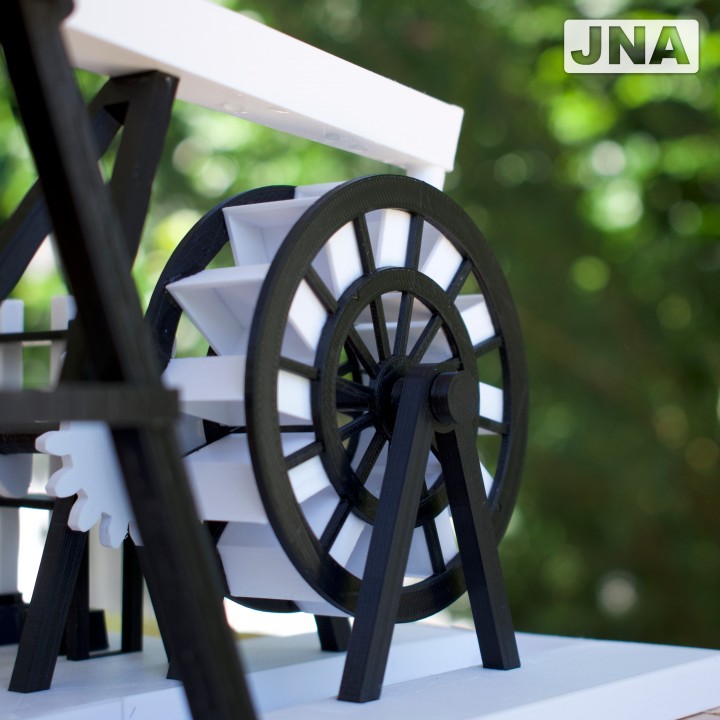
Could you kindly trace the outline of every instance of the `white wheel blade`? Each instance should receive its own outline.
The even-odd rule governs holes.
[[[339,298],[349,285],[363,274],[362,266],[355,231],[352,224],[346,224],[337,231],[325,244],[312,265],[337,299]]]
[[[249,452],[246,434],[232,434],[219,440],[186,457],[184,461],[199,517],[204,520],[268,524],[268,520],[256,484]]]
[[[375,263],[377,268],[386,267],[404,267],[405,265],[411,217],[409,213],[395,209],[382,209],[380,214],[376,255]]]
[[[21,497],[27,493],[31,481],[32,471],[32,454],[0,455],[0,496],[9,497]],[[21,390],[23,383],[23,351],[21,342],[0,343],[0,388],[7,390]],[[9,333],[22,332],[24,328],[24,304],[22,300],[11,299],[0,302],[0,333]],[[2,515],[15,517],[18,511],[8,509]]]
[[[282,599],[317,604],[317,607],[330,606],[305,581],[295,568],[285,553],[270,526],[246,523],[229,523],[222,535],[217,546],[222,562],[231,595],[243,597]]]
[[[480,463],[481,474],[486,494],[489,497],[494,481],[493,477],[483,463]]]
[[[204,336],[218,355],[237,355],[246,353],[248,335],[259,293],[269,266],[268,264],[206,270],[168,285],[167,289],[187,314],[193,323]]]
[[[330,521],[338,505],[338,495],[334,488],[330,486],[313,495],[302,503],[302,510],[306,520],[311,528],[315,536],[319,539]]]
[[[299,422],[312,422],[312,412],[309,380],[287,371],[282,370],[278,372],[277,395],[277,404],[281,424],[291,424]]]
[[[330,486],[330,482],[324,469],[322,462],[319,458],[315,457],[288,471],[290,481],[297,502],[301,503]]]
[[[364,527],[362,530],[354,548],[345,566],[348,571],[357,577],[362,578],[363,576],[372,535],[372,527],[364,523]]]
[[[340,565],[346,565],[360,538],[361,534],[366,526],[365,522],[351,512],[347,517],[332,546],[330,554]]]
[[[317,198],[307,197],[303,198],[252,204],[222,209],[235,262],[237,266],[271,262],[289,230],[310,205],[314,203]]]
[[[433,247],[421,268],[421,272],[433,280],[444,289],[447,289],[458,270],[462,261],[462,257],[448,239],[441,235]]]
[[[187,414],[182,413],[175,424],[175,432],[180,452],[183,454],[190,452],[199,447],[205,444],[205,437],[202,418]]]
[[[411,544],[405,575],[409,577],[425,577],[432,574],[432,566],[425,536],[425,532],[421,526],[414,529]]]
[[[455,302],[460,312],[463,320],[467,328],[472,344],[477,345],[495,336],[495,330],[487,308],[484,296],[479,294],[459,296]]]
[[[445,508],[435,519],[435,523],[443,558],[446,563],[450,562],[458,552],[457,540],[451,515],[449,508]]]
[[[503,389],[481,382],[479,384],[479,414],[483,417],[498,422],[503,422]]]
[[[314,356],[323,329],[327,319],[327,313],[320,301],[304,279],[299,284],[291,305],[288,317],[288,325],[282,348],[283,353],[296,360],[309,362]]]
[[[163,381],[167,386],[180,390],[180,409],[185,413],[231,426],[245,424],[244,384],[245,376],[245,356],[209,356],[197,358],[177,358],[171,360],[163,375]]]

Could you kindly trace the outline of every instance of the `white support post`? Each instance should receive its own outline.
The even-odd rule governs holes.
[[[17,583],[19,537],[19,510],[15,508],[1,507],[0,512],[0,595],[16,594],[18,590]],[[7,497],[20,497],[27,493],[31,479],[32,467],[32,456],[27,454],[0,454],[0,495]],[[0,386],[4,390],[21,390],[23,381],[23,367],[22,346],[20,342],[0,343]],[[0,304],[0,333],[22,332],[24,320],[24,306],[22,300],[6,300]]]

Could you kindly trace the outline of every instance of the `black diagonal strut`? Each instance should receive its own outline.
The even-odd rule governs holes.
[[[62,45],[58,24],[71,11],[73,3],[61,0],[5,0],[0,11],[0,28],[7,64],[38,171],[65,271],[78,306],[78,314],[85,338],[86,361],[82,374],[95,380],[161,387],[155,352],[143,321],[139,301],[129,273],[128,239],[124,235],[109,193],[100,176],[90,125]],[[236,650],[222,611],[222,586],[212,548],[197,518],[171,423],[159,421],[156,426],[113,430],[112,435],[134,512],[145,547],[148,585],[153,601],[165,618],[166,641],[183,681],[191,711],[195,717],[242,718],[255,717]]]

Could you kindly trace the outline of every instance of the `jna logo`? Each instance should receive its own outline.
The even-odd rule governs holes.
[[[567,73],[695,73],[699,70],[699,23],[695,20],[567,20],[564,25],[564,68]]]

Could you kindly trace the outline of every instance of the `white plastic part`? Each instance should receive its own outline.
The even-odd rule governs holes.
[[[327,488],[331,485],[320,459],[315,457],[288,471],[290,482],[297,502],[302,503]],[[291,451],[297,449],[314,440],[314,436],[302,433],[299,438],[294,434],[287,434],[283,444]],[[289,447],[291,441],[296,443],[297,447]]]
[[[242,523],[230,523],[223,532],[217,546],[222,561],[231,595],[256,598],[276,598],[313,603],[327,614],[332,611],[332,607],[308,585],[292,564],[283,550],[269,525]]]
[[[32,471],[32,456],[28,454],[0,454],[0,496],[11,497],[21,497],[27,493],[30,484]],[[23,352],[21,342],[0,343],[0,387],[4,390],[21,390],[23,383]],[[22,301],[13,299],[0,302],[0,333],[14,333],[23,331],[24,323],[24,305]]]
[[[480,405],[480,414],[481,416],[497,422],[503,422],[503,393],[502,389],[482,382],[479,383]]]
[[[441,188],[444,173],[452,170],[463,113],[462,109],[445,103],[349,63],[267,27],[247,17],[203,0],[77,0],[75,10],[64,23],[64,36],[74,65],[110,77],[158,68],[180,78],[178,98],[376,160],[407,168],[409,173]],[[192,38],[192,52],[188,52],[188,38]]]
[[[406,261],[407,245],[410,229],[410,214],[404,211],[393,209],[382,209],[380,213],[377,244],[375,251],[375,263],[378,268],[387,267],[404,267]]]
[[[363,271],[355,231],[352,224],[347,223],[329,238],[314,261],[313,265],[336,298],[340,297],[350,284],[361,276]]]
[[[421,272],[436,282],[442,289],[447,289],[455,276],[462,262],[462,257],[449,240],[442,235],[432,249],[429,255],[420,268]]]
[[[71,321],[76,317],[77,311],[76,303],[73,296],[56,296],[51,299],[51,330],[64,330],[68,328]],[[54,386],[58,381],[64,358],[66,346],[65,340],[55,340],[51,342],[50,361],[50,385]]]
[[[268,270],[269,264],[254,265],[204,270],[194,275],[169,284],[167,289],[207,340],[218,355],[246,355],[249,328],[259,292]]]
[[[45,433],[36,439],[36,446],[39,451],[63,458],[63,468],[50,476],[46,490],[52,497],[70,497],[79,495],[70,512],[68,524],[72,530],[87,532],[100,520],[100,542],[107,547],[118,548],[126,536],[130,523],[132,536],[137,544],[141,541],[135,525],[121,470],[118,463],[109,429],[103,422],[62,422],[59,430]]]
[[[471,342],[476,345],[495,336],[495,330],[487,308],[484,296],[477,294],[471,294],[467,295],[460,295],[457,299],[455,303],[467,328]]]
[[[245,425],[244,383],[245,379],[245,356],[224,355],[217,356],[182,358],[171,359],[163,375],[164,385],[180,390],[180,408],[184,413],[230,426]]]
[[[269,263],[290,229],[300,217],[317,199],[312,190],[306,190],[304,194],[298,196],[298,188],[294,199],[236,206],[223,209],[235,262],[237,266]],[[319,186],[306,186],[310,188]]]
[[[185,466],[200,520],[207,520],[267,524],[268,520],[258,492],[252,467],[246,435],[228,435],[188,456],[185,460]]]

